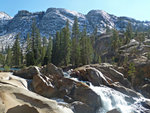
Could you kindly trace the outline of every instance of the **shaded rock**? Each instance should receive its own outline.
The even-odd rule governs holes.
[[[31,107],[25,104],[26,105],[23,105],[19,106],[19,105],[9,109],[8,110],[6,113],[40,113],[33,107]]]
[[[77,101],[76,101],[71,104],[72,108],[72,109],[74,112],[75,113],[93,113],[93,111],[87,104]]]
[[[63,76],[63,70],[62,69],[57,67],[51,63],[41,68],[41,73],[45,74],[46,75],[56,75]]]
[[[145,84],[143,87],[142,85],[141,92],[146,98],[150,98],[150,84]]]
[[[37,75],[38,73],[37,69],[36,68],[38,67],[34,66],[33,67],[25,68],[27,69],[22,69],[13,73],[14,75],[27,79],[32,79],[34,75]]]
[[[114,109],[107,112],[108,113],[121,113],[118,109]]]
[[[87,86],[80,84],[82,83],[77,83],[72,89],[70,94],[68,95],[71,97],[75,100],[78,101],[80,101],[87,104],[88,105],[94,110],[92,111],[96,111],[102,104],[101,105],[101,100],[99,96],[92,90]]]
[[[99,85],[101,84],[108,85],[108,82],[103,74],[98,70],[94,68],[88,68],[90,69],[86,69],[87,73],[86,78],[87,76],[88,81],[89,81],[94,85],[100,86]]]
[[[64,99],[65,102],[70,103],[74,101],[72,98],[66,95],[65,95],[63,99]]]
[[[145,102],[141,102],[141,105],[146,108],[149,109],[150,109],[150,101],[143,101]]]
[[[45,76],[41,76],[39,72],[37,75],[33,76],[32,87],[33,85],[33,91],[43,96],[51,98],[49,97],[53,97],[53,94],[54,96],[56,92],[54,87],[51,82],[51,81],[48,80],[49,78]]]
[[[109,84],[109,87],[114,89],[122,93],[132,97],[141,97],[141,94],[138,93],[130,89],[123,86],[120,86],[115,84],[111,84],[110,86]]]

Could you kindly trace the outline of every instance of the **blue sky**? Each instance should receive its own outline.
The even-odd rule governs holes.
[[[98,9],[103,10],[111,14],[113,14],[117,16],[125,16],[132,17],[139,20],[149,20],[150,22],[150,0],[0,0],[0,11],[4,11],[5,12],[11,16],[15,16],[13,15],[17,14],[18,10],[27,10],[32,12],[41,11],[46,11],[46,9],[51,7],[64,8],[71,10],[77,11],[83,13],[83,14],[87,14],[88,12],[89,11],[93,9]]]

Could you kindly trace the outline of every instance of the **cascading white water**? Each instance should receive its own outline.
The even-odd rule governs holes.
[[[132,112],[132,108],[133,107],[129,106],[129,103],[125,101],[125,97],[127,96],[119,92],[105,86],[99,87],[95,87],[97,86],[90,85],[91,89],[93,89],[101,98],[102,104],[102,108],[97,112],[100,113],[105,113],[113,109],[117,109],[121,111],[123,113],[130,113]]]
[[[90,88],[100,96],[102,102],[102,106],[97,113],[106,113],[111,110],[116,109],[120,111],[122,113],[142,113],[140,112],[146,109],[144,108],[142,108],[144,107],[140,105],[140,101],[141,102],[146,99],[142,97],[140,98],[134,98],[126,95],[120,92],[108,87],[101,85],[103,86],[93,86],[90,82]],[[79,82],[83,82],[85,83],[84,81],[80,81],[76,78],[70,77],[69,73],[64,73],[65,77],[72,79]],[[127,97],[128,99],[132,98],[132,102],[126,101]],[[100,74],[102,74],[101,72]]]

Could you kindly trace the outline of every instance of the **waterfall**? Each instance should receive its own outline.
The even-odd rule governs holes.
[[[119,92],[105,86],[98,87],[91,85],[90,84],[90,88],[94,90],[100,97],[102,102],[102,108],[99,108],[101,109],[97,112],[100,113],[105,113],[113,109],[117,109],[123,113],[130,113],[132,112],[132,108],[128,102],[126,101],[125,100],[126,95],[123,94]]]
[[[94,86],[91,82],[89,87],[96,93],[100,96],[102,102],[102,106],[97,113],[106,113],[111,110],[116,109],[120,111],[122,113],[145,113],[142,111],[147,111],[147,109],[142,106],[141,103],[142,102],[146,100],[150,100],[143,97],[139,98],[129,96],[122,93],[113,89],[103,85],[99,86]],[[70,78],[70,79],[80,82],[82,82],[87,83],[84,81],[80,81],[76,78],[72,77],[70,77],[70,72],[68,73],[65,72],[64,74],[66,78]],[[101,72],[100,74],[102,74]]]

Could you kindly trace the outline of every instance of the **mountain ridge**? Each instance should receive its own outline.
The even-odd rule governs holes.
[[[25,37],[28,32],[31,32],[31,26],[34,19],[36,22],[36,24],[40,31],[42,37],[43,36],[49,37],[49,34],[53,36],[55,35],[56,31],[58,31],[65,26],[66,21],[69,20],[69,25],[70,29],[71,29],[73,25],[74,19],[76,16],[78,19],[79,27],[81,31],[82,31],[86,24],[88,34],[92,34],[92,33],[97,25],[98,31],[100,33],[105,33],[107,27],[111,29],[114,28],[120,31],[124,31],[129,21],[130,21],[133,27],[133,30],[137,30],[142,31],[148,30],[150,27],[150,21],[140,21],[133,18],[123,16],[119,17],[116,16],[112,14],[110,14],[102,10],[92,10],[90,11],[86,14],[79,13],[75,11],[71,11],[63,8],[48,8],[46,11],[36,12],[33,13],[26,10],[21,10],[12,18],[8,15],[11,18],[4,18],[8,16],[6,16],[1,19],[1,18],[0,19],[0,44],[3,45],[12,45],[13,41],[14,38],[17,33],[20,33],[21,37]],[[0,17],[1,17],[1,13],[0,11]]]

